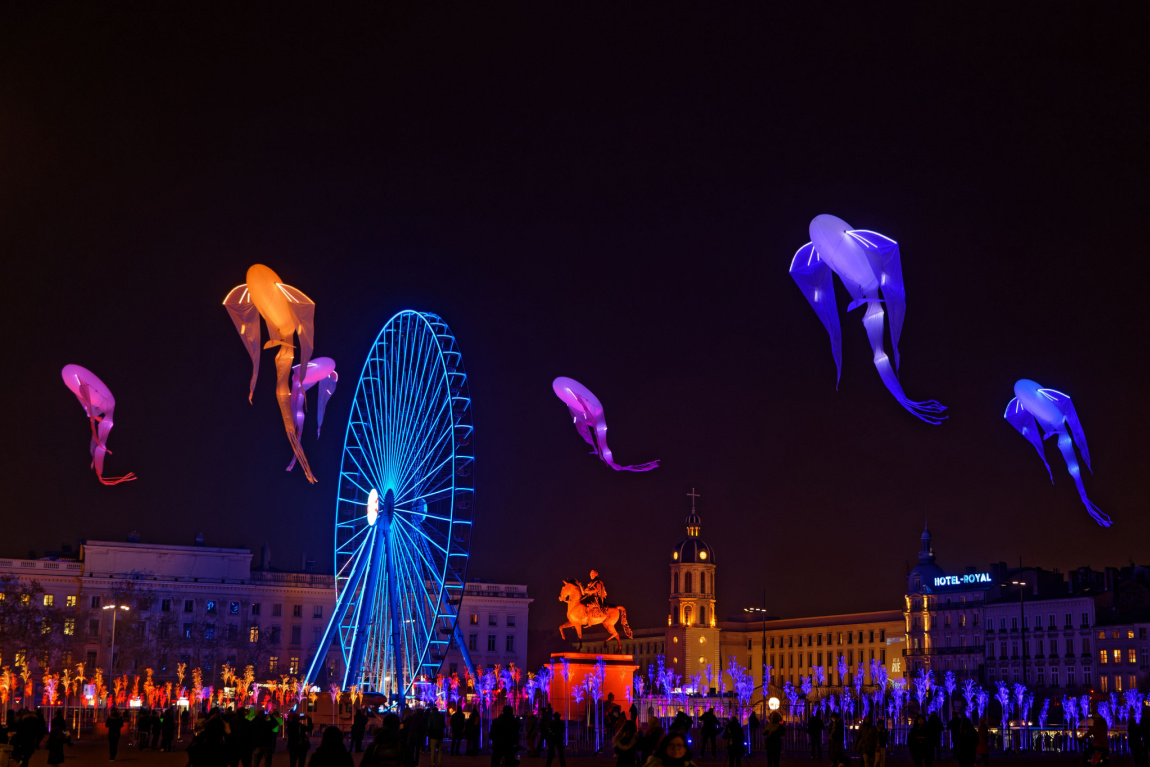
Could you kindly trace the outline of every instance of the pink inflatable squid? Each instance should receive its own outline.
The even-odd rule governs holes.
[[[133,472],[120,477],[103,477],[104,457],[112,452],[107,448],[107,441],[113,425],[113,417],[115,401],[107,386],[92,372],[79,365],[69,364],[62,369],[61,374],[63,381],[78,399],[90,421],[91,433],[90,451],[92,459],[91,466],[95,471],[100,482],[105,485],[113,485],[137,479]]]
[[[320,435],[326,405],[336,388],[338,380],[338,375],[335,370],[335,361],[324,356],[308,362],[307,371],[302,383],[299,376],[300,365],[293,368],[291,405],[295,418],[296,433],[301,433],[305,417],[305,404],[306,392],[318,384],[317,439]],[[297,462],[294,456],[286,471],[291,471]]]
[[[584,386],[573,379],[566,377],[558,377],[553,382],[553,391],[568,407],[578,432],[593,449],[592,454],[598,455],[602,461],[616,471],[646,472],[658,467],[658,460],[636,465],[623,466],[614,462],[611,450],[607,447],[606,436],[607,428],[604,417],[604,409],[598,399]]]

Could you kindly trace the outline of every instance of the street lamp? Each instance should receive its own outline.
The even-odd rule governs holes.
[[[1024,613],[1024,587],[1028,585],[1026,581],[1018,580],[1014,580],[1010,583],[1019,587],[1020,601],[1021,642],[1022,670],[1022,679],[1024,684],[1028,683],[1026,672],[1026,666],[1027,646],[1025,634],[1026,628],[1026,621]]]
[[[125,605],[115,604],[102,606],[102,610],[113,610],[113,620],[111,640],[111,650],[109,664],[109,684],[114,679],[114,662],[115,640],[115,633],[116,621],[119,610],[129,611],[129,607]]]
[[[744,608],[744,612],[749,613],[760,613],[763,621],[762,629],[761,664],[761,668],[763,676],[762,683],[762,689],[764,700],[767,696],[768,688],[768,680],[766,676],[767,661],[766,642],[766,624],[768,612],[766,608],[766,590],[764,587],[763,594],[763,604],[761,608],[757,607],[750,607]]]

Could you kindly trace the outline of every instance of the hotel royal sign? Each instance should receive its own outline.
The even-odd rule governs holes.
[[[946,575],[933,578],[933,586],[937,588],[942,587],[964,586],[968,585],[989,584],[992,582],[991,577],[989,573],[969,573],[961,575]]]

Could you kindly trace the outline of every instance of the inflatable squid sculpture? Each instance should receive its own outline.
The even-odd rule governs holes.
[[[63,381],[78,399],[90,423],[91,433],[90,451],[92,459],[91,466],[95,471],[100,482],[105,485],[113,485],[137,479],[133,472],[120,477],[103,477],[105,455],[112,453],[107,447],[107,442],[113,423],[115,400],[108,388],[94,373],[79,365],[69,364],[62,369],[61,374]]]
[[[828,331],[837,372],[836,387],[841,377],[841,334],[832,275],[837,274],[853,299],[846,311],[866,305],[863,322],[874,353],[874,363],[884,384],[905,409],[928,424],[940,425],[946,407],[933,400],[919,402],[910,400],[903,391],[896,372],[899,364],[898,344],[905,314],[905,296],[899,249],[895,241],[877,232],[854,229],[843,220],[823,213],[812,220],[809,229],[811,241],[796,251],[789,272]],[[893,366],[883,347],[884,317],[889,312],[889,318]]]
[[[249,403],[257,381],[260,346],[260,316],[265,321],[270,339],[262,348],[279,347],[275,360],[277,376],[276,395],[287,435],[293,451],[309,482],[316,482],[301,445],[292,404],[292,374],[294,354],[293,336],[298,338],[300,349],[300,368],[307,371],[314,344],[314,302],[301,291],[284,283],[272,269],[258,263],[247,270],[246,283],[232,289],[223,301],[251,357],[252,371],[249,388]]]
[[[1057,435],[1057,445],[1063,456],[1081,499],[1093,519],[1103,527],[1109,527],[1113,521],[1087,498],[1074,449],[1076,444],[1089,471],[1090,459],[1084,433],[1070,397],[1056,390],[1043,388],[1035,382],[1027,379],[1020,379],[1014,386],[1015,398],[1009,402],[1004,415],[1005,419],[1034,445],[1045,465],[1052,482],[1052,474],[1044,453],[1043,440]],[[1044,433],[1040,435],[1039,424]]]
[[[592,454],[599,456],[602,461],[616,471],[646,472],[658,467],[658,460],[636,465],[620,465],[614,462],[611,450],[607,447],[606,436],[607,428],[604,417],[604,409],[595,395],[584,386],[573,379],[565,377],[558,377],[553,382],[553,391],[568,407],[578,432],[593,449]]]
[[[307,365],[307,372],[301,383],[298,365],[293,368],[291,406],[295,419],[296,434],[301,434],[305,416],[305,402],[306,392],[319,384],[317,423],[317,439],[320,435],[326,405],[336,388],[338,380],[338,375],[335,370],[335,361],[324,356],[311,361]],[[297,463],[294,455],[286,471],[291,471]]]

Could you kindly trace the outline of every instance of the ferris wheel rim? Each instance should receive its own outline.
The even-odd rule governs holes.
[[[457,342],[447,323],[434,313],[408,309],[396,313],[386,321],[371,345],[360,374],[346,428],[340,470],[340,485],[337,490],[333,571],[338,605],[346,589],[363,587],[350,581],[366,550],[363,541],[353,546],[356,538],[379,537],[369,531],[376,523],[361,527],[355,515],[345,521],[345,506],[359,504],[358,500],[344,497],[345,483],[353,474],[367,478],[367,468],[355,458],[356,450],[363,458],[364,444],[360,432],[367,420],[357,420],[362,396],[375,396],[376,416],[395,403],[380,396],[380,361],[394,346],[410,342],[411,328],[404,323],[414,324],[418,332],[425,364],[428,354],[435,359],[434,372],[440,409],[435,425],[444,427],[443,433],[430,447],[436,456],[445,456],[441,464],[430,468],[432,473],[446,471],[451,483],[425,493],[415,484],[402,485],[410,477],[393,477],[370,491],[394,497],[388,530],[399,530],[389,538],[390,545],[402,544],[409,562],[423,560],[401,575],[410,591],[400,606],[408,610],[402,627],[406,660],[397,661],[392,652],[392,669],[403,665],[398,684],[406,695],[417,678],[414,670],[428,666],[436,630],[455,629],[466,576],[471,540],[474,454],[460,448],[469,444],[473,430],[469,389]],[[432,553],[426,544],[430,540],[417,520],[407,519],[408,514],[432,520],[436,530],[446,526],[442,541],[431,541],[440,552]],[[421,450],[425,443],[403,446],[407,468],[423,470],[412,450]],[[349,660],[346,630],[341,622],[338,637],[346,664]],[[373,648],[380,659],[381,676],[387,668],[387,647]],[[445,516],[437,516],[428,512],[432,504],[447,504]],[[394,423],[388,420],[384,436],[394,439]],[[377,454],[377,459],[395,462],[394,443],[385,458]],[[376,617],[380,627],[388,623],[389,615]],[[398,333],[396,344],[389,345],[389,333]],[[423,619],[417,627],[415,614],[420,609]],[[400,509],[400,501],[410,502],[411,509]],[[358,606],[354,613],[356,622],[362,619]],[[425,564],[435,580],[426,579]],[[350,473],[349,457],[358,471]],[[460,482],[461,476],[472,477],[467,483]],[[385,418],[393,418],[392,410],[386,410]],[[399,433],[398,440],[408,439],[406,433]],[[422,641],[415,631],[422,628]],[[457,465],[468,469],[465,476]],[[376,638],[383,633],[376,627]],[[361,492],[364,488],[351,480]]]

